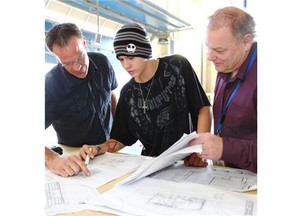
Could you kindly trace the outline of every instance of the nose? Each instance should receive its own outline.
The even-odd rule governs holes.
[[[216,56],[214,51],[210,49],[208,49],[207,54],[207,59],[210,61],[212,61],[216,59]]]

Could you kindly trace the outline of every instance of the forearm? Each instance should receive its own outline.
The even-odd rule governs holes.
[[[198,115],[197,132],[198,133],[210,132],[211,128],[211,107],[209,106],[205,106],[201,108]]]
[[[96,155],[104,154],[106,152],[112,152],[110,153],[116,152],[120,150],[126,146],[124,145],[120,142],[114,139],[110,139],[105,142],[101,144],[96,146],[97,151]]]
[[[50,167],[51,162],[57,157],[59,157],[59,155],[45,146],[45,166]]]
[[[125,147],[125,145],[118,141],[114,139],[110,139],[106,141],[105,144],[107,148],[107,151],[110,152],[116,152],[120,150]]]
[[[115,115],[117,103],[117,98],[115,93],[113,92],[112,91],[111,98],[111,110],[113,118]]]

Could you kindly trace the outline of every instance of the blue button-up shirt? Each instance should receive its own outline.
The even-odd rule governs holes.
[[[45,129],[52,124],[57,134],[58,139],[58,143],[66,144],[72,146],[81,146],[84,144],[98,144],[103,142],[109,138],[113,118],[111,110],[111,91],[117,87],[117,82],[114,71],[106,56],[99,53],[88,53],[89,59],[89,68],[87,77],[84,79],[80,79],[70,74],[59,64],[46,74],[45,79]]]

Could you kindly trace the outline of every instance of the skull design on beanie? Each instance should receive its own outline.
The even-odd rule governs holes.
[[[131,56],[140,57],[148,59],[152,57],[152,50],[151,45],[149,40],[149,36],[145,29],[140,25],[136,23],[129,23],[131,24],[126,24],[121,27],[117,32],[114,39],[114,43],[113,44],[117,59],[122,55],[127,56]]]

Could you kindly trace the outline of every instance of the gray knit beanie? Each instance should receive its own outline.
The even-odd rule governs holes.
[[[121,27],[117,32],[114,39],[114,43],[113,44],[117,59],[122,55],[127,56],[131,56],[140,57],[148,59],[152,57],[152,50],[148,35],[145,29],[140,25],[136,23],[132,23],[130,24],[126,24]]]

